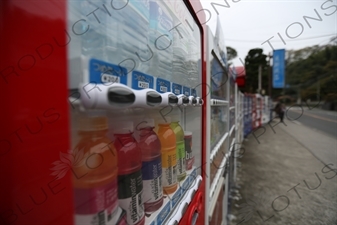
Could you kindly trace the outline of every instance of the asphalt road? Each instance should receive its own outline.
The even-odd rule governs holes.
[[[285,117],[289,120],[296,123],[301,124],[322,132],[334,138],[337,138],[337,112],[333,111],[329,111],[317,109],[318,108],[309,109],[306,107],[301,107],[293,106],[295,107],[290,107],[286,112]]]

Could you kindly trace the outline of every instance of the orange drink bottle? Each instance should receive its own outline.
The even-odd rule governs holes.
[[[78,134],[80,138],[79,142],[72,151],[72,168],[74,189],[75,207],[75,225],[115,224],[118,218],[117,211],[118,204],[117,189],[117,153],[110,139],[106,137],[108,129],[107,118],[102,116],[94,117],[80,117]]]
[[[176,191],[178,185],[177,180],[177,165],[176,142],[176,137],[174,132],[170,126],[170,118],[166,117],[166,118],[158,123],[159,128],[158,131],[158,136],[160,140],[161,145],[162,161],[162,170],[163,168],[162,182],[164,194],[170,194]]]

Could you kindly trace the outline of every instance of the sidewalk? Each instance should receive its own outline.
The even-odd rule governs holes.
[[[251,225],[259,224],[268,225],[337,225],[337,164],[329,166],[335,170],[334,172],[313,155],[306,145],[302,144],[305,142],[305,135],[301,135],[301,143],[294,134],[309,132],[307,126],[297,127],[288,120],[284,122],[290,127],[286,127],[282,124],[274,125],[280,120],[276,119],[272,124],[274,130],[268,125],[265,126],[265,133],[263,128],[254,132],[255,137],[251,133],[243,143],[245,151],[238,160],[240,166],[238,169],[237,182],[239,193],[232,205],[231,213],[234,217],[230,224]],[[316,141],[316,147],[320,147],[325,151],[328,146]],[[325,138],[318,133],[312,142],[316,139]],[[307,137],[307,140],[312,139],[312,134]]]

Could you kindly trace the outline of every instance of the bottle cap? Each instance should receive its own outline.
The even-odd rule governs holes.
[[[184,136],[187,137],[192,136],[192,132],[190,131],[184,131]]]
[[[97,131],[108,130],[108,121],[107,117],[101,116],[90,117],[86,116],[81,116],[79,119],[79,131]]]
[[[124,134],[133,133],[134,130],[133,123],[132,121],[120,121],[113,124],[113,133],[116,134]]]
[[[136,128],[138,130],[143,129],[141,128],[146,128],[148,127],[153,128],[155,127],[154,120],[155,119],[150,118],[146,118],[144,119],[139,123],[138,124]]]

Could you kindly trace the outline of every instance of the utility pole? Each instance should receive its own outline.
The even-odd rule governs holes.
[[[269,65],[268,72],[268,94],[271,98],[272,96],[272,73],[271,60],[273,57],[270,52],[268,55],[268,67]]]
[[[258,76],[258,93],[261,94],[262,88],[262,67],[263,66],[259,65]]]
[[[318,77],[317,88],[317,101],[320,102],[320,80]]]

